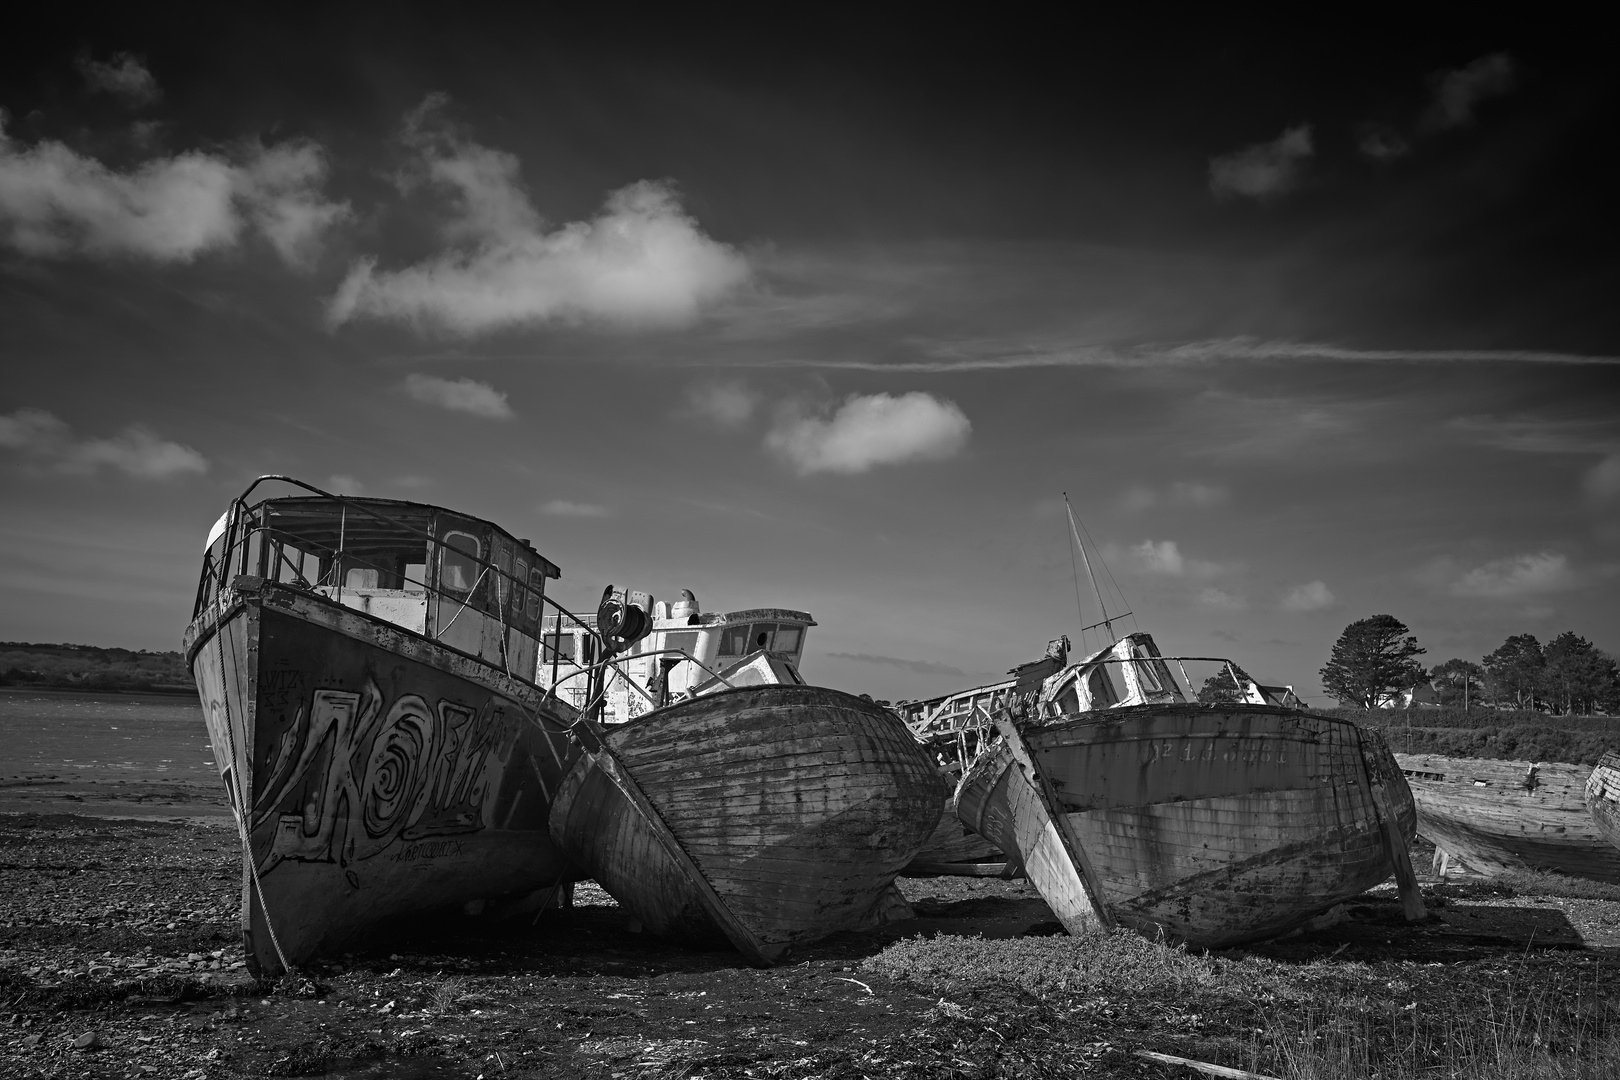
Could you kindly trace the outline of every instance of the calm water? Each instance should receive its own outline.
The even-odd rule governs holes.
[[[217,785],[219,779],[200,706],[195,699],[97,694],[59,693],[0,689],[0,780],[53,776],[91,781],[198,781]]]

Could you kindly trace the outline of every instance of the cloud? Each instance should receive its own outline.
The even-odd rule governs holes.
[[[1263,201],[1285,194],[1298,186],[1305,162],[1313,153],[1311,127],[1307,123],[1287,128],[1277,139],[1211,158],[1209,168],[1210,189],[1217,199],[1247,197]]]
[[[1377,124],[1365,126],[1358,143],[1358,150],[1365,156],[1377,161],[1389,161],[1408,155],[1411,150],[1410,144],[1399,134],[1391,128]]]
[[[1576,582],[1565,555],[1544,551],[1517,555],[1492,561],[1463,573],[1452,582],[1449,590],[1457,596],[1483,598],[1514,598],[1560,591],[1573,587]]]
[[[208,461],[194,449],[160,437],[142,425],[131,425],[116,437],[76,440],[69,425],[48,411],[24,407],[0,419],[0,448],[15,450],[57,473],[88,474],[107,466],[139,479],[164,479],[208,471]]]
[[[1473,123],[1476,106],[1486,99],[1504,95],[1512,89],[1515,79],[1515,64],[1509,54],[1495,53],[1477,59],[1465,67],[1437,74],[1433,79],[1434,93],[1430,105],[1420,121],[1420,130],[1437,131],[1467,126]]]
[[[1124,500],[1127,510],[1138,512],[1158,506],[1204,509],[1223,504],[1229,500],[1229,491],[1224,487],[1196,482],[1176,481],[1162,492],[1143,486],[1133,487],[1127,491]]]
[[[541,512],[551,515],[570,517],[596,518],[609,516],[610,512],[606,507],[597,504],[581,503],[558,499],[545,502],[540,508]]]
[[[829,657],[894,667],[919,674],[935,674],[966,677],[970,674],[957,667],[932,661],[916,660],[862,653],[831,652]]]
[[[121,98],[132,107],[139,107],[155,102],[163,95],[151,71],[146,67],[143,58],[128,52],[118,52],[105,62],[97,61],[87,53],[81,54],[75,59],[75,66],[91,90],[105,92]]]
[[[507,401],[507,394],[486,383],[468,378],[453,380],[422,374],[410,374],[405,378],[403,386],[407,394],[416,401],[486,418],[503,420],[512,418],[514,414]]]
[[[972,426],[956,403],[918,391],[894,396],[884,393],[863,396],[851,394],[830,418],[803,415],[793,407],[782,411],[764,444],[792,464],[801,475],[823,472],[861,474],[876,465],[943,460],[954,456],[965,446]]]
[[[363,494],[365,485],[356,477],[346,474],[334,474],[327,479],[327,490],[337,494],[356,496]]]
[[[1314,580],[1293,588],[1281,599],[1280,606],[1281,610],[1301,613],[1327,610],[1335,605],[1337,599],[1322,580]]]
[[[271,147],[245,143],[233,158],[195,151],[148,160],[127,171],[118,171],[51,139],[26,147],[8,137],[0,114],[0,241],[30,256],[136,257],[161,262],[190,262],[204,254],[234,249],[249,228],[259,231],[289,265],[306,268],[317,254],[324,231],[350,215],[347,204],[330,202],[319,192],[328,170],[322,149],[312,142],[287,142]]]
[[[1198,602],[1202,605],[1219,609],[1232,610],[1244,610],[1247,606],[1247,601],[1239,595],[1220,589],[1212,587],[1205,587],[1197,595]]]
[[[329,320],[334,327],[359,317],[406,323],[417,329],[466,336],[547,323],[597,323],[624,328],[686,325],[751,278],[749,261],[732,247],[709,238],[682,206],[670,182],[639,181],[611,192],[597,217],[548,229],[522,189],[516,156],[476,144],[442,119],[443,95],[433,95],[407,117],[401,139],[415,158],[400,180],[406,191],[423,184],[450,196],[451,215],[443,230],[448,249],[425,261],[400,270],[380,270],[372,257],[356,262],[328,306]]]
[[[736,381],[702,383],[687,390],[682,414],[710,421],[724,427],[734,428],[742,426],[753,416],[761,401],[761,395],[744,384]]]
[[[1582,480],[1583,489],[1591,500],[1598,503],[1605,503],[1613,501],[1620,496],[1620,453],[1611,453],[1586,472]]]
[[[800,357],[784,360],[735,362],[738,367],[766,366],[918,373],[1015,370],[1029,368],[1126,368],[1194,367],[1237,363],[1292,364],[1311,362],[1421,365],[1454,364],[1593,365],[1606,366],[1620,365],[1620,355],[1581,354],[1512,350],[1359,349],[1320,343],[1264,340],[1243,336],[1199,341],[1121,346],[1086,343],[1021,343],[1015,340],[922,343],[932,357],[924,360],[902,361]]]
[[[1102,553],[1105,560],[1124,560],[1139,572],[1158,576],[1206,580],[1220,575],[1224,569],[1217,563],[1185,556],[1175,540],[1157,541],[1146,539],[1140,543],[1124,549],[1112,544],[1103,545]]]

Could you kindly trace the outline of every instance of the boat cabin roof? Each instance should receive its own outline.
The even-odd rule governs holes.
[[[492,522],[437,506],[401,500],[350,497],[332,498],[315,496],[266,499],[248,509],[250,516],[264,515],[273,537],[326,550],[342,550],[358,556],[417,549],[430,539],[441,541],[451,532],[474,533],[483,541],[495,534],[512,542],[548,578],[560,578],[560,568],[539,554],[527,539],[519,539]]]

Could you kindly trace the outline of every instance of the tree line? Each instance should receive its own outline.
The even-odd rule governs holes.
[[[83,645],[0,642],[0,686],[31,687],[101,691],[150,691],[195,693],[195,685],[180,653],[93,647]]]
[[[1620,713],[1620,663],[1574,631],[1565,631],[1544,644],[1531,634],[1515,634],[1477,663],[1461,658],[1449,659],[1428,671],[1415,659],[1426,653],[1405,625],[1391,615],[1383,614],[1353,622],[1343,630],[1320,674],[1326,691],[1343,705],[1366,709],[1401,704],[1405,691],[1431,685],[1437,705],[1527,709],[1565,714]]]

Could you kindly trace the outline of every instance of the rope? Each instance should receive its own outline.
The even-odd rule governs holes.
[[[288,960],[276,934],[263,892],[247,822],[249,808],[243,791],[228,692],[225,685],[225,655],[223,643],[223,619],[215,618],[216,651],[219,659],[221,699],[225,710],[225,724],[231,757],[231,773],[236,805],[236,821],[250,876],[273,947],[284,971],[290,974],[295,972],[295,967]]]

